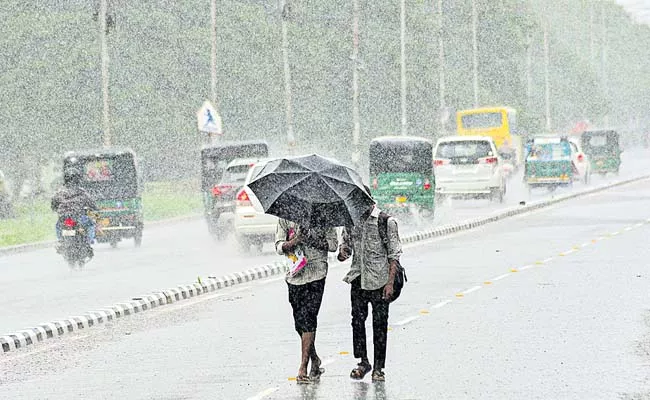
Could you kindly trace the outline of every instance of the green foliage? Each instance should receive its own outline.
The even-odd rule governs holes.
[[[650,55],[646,50],[650,44],[649,27],[632,24],[620,7],[611,2],[591,0],[478,0],[479,98],[480,105],[509,105],[521,110],[521,124],[528,129],[543,127],[544,93],[543,20],[549,27],[551,106],[554,129],[565,129],[581,118],[604,124],[606,114],[611,124],[625,124],[635,117],[643,116],[650,105],[649,85]],[[92,19],[93,8],[87,1],[49,2],[6,0],[0,10],[0,47],[4,56],[0,60],[0,168],[29,168],[37,158],[59,157],[66,150],[102,146],[100,66],[98,23]],[[110,52],[110,96],[114,143],[136,149],[150,178],[162,179],[197,176],[198,149],[204,140],[196,131],[195,111],[210,94],[210,25],[209,2],[155,0],[113,3],[117,26],[108,36]],[[322,152],[345,159],[349,154],[352,128],[351,99],[352,5],[348,0],[316,1],[290,0],[291,10],[287,17],[294,106],[295,135],[302,150]],[[226,0],[218,2],[218,107],[223,119],[226,139],[266,138],[278,149],[285,143],[284,77],[282,68],[280,14],[276,1]],[[375,136],[400,133],[400,2],[384,0],[360,0],[360,96],[362,140],[364,146]],[[409,134],[431,137],[438,135],[439,87],[437,0],[407,0],[407,61]],[[446,104],[456,110],[473,106],[471,0],[443,0]],[[531,99],[526,96],[526,51],[529,37],[533,51]]]

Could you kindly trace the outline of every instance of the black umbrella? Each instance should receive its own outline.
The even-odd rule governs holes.
[[[248,185],[250,189],[260,201],[265,212],[300,224],[306,227],[327,227],[348,226],[357,222],[363,214],[371,208],[374,202],[365,189],[361,178],[358,173],[334,160],[314,154],[312,155],[277,159],[269,162]]]

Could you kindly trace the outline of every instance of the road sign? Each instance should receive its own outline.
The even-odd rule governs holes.
[[[203,132],[221,135],[222,133],[222,121],[220,116],[214,107],[209,101],[205,101],[202,106],[197,113],[198,131]]]

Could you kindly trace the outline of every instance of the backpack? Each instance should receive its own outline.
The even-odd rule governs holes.
[[[403,288],[405,282],[407,282],[407,278],[405,270],[399,261],[397,261],[397,269],[394,280],[393,287],[393,294],[389,302],[392,302],[397,299],[400,295]],[[391,216],[381,211],[378,217],[378,225],[379,235],[383,245],[388,254],[388,235],[387,230],[388,220]]]

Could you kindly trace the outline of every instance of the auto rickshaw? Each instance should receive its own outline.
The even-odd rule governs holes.
[[[219,185],[228,164],[236,158],[261,158],[268,157],[269,151],[267,141],[256,141],[222,142],[203,147],[201,151],[201,186],[204,208],[204,212],[209,232],[216,238],[222,238],[228,233],[228,225],[221,216],[225,213],[232,213],[234,209],[234,199],[230,200],[226,199],[227,196],[222,196],[223,192]]]
[[[13,206],[12,205],[4,174],[0,170],[0,219],[4,219],[13,218],[14,216]]]
[[[135,153],[129,149],[119,149],[115,148],[84,152],[73,152],[67,153],[64,159],[64,168],[74,164],[80,164],[84,173],[84,178],[81,185],[94,199],[99,209],[96,216],[97,226],[96,240],[100,243],[110,243],[111,247],[116,247],[118,242],[125,238],[133,238],[136,248],[141,245],[144,225],[141,194],[142,190],[142,182]]]
[[[609,172],[618,174],[621,162],[621,156],[622,150],[619,143],[619,134],[613,130],[594,130],[582,132],[581,141],[583,150],[588,156],[591,161],[592,171],[604,175]]]
[[[369,154],[369,169],[372,195],[380,208],[395,211],[407,211],[414,208],[428,218],[432,219],[434,214],[435,182],[433,168],[433,145],[430,140],[419,137],[393,136],[386,136],[373,139],[370,143]]]
[[[529,191],[534,188],[541,187],[545,187],[550,191],[554,190],[559,186],[572,186],[575,173],[571,153],[571,146],[568,138],[550,137],[535,137],[528,144],[528,151],[525,158],[524,181],[528,187]]]

